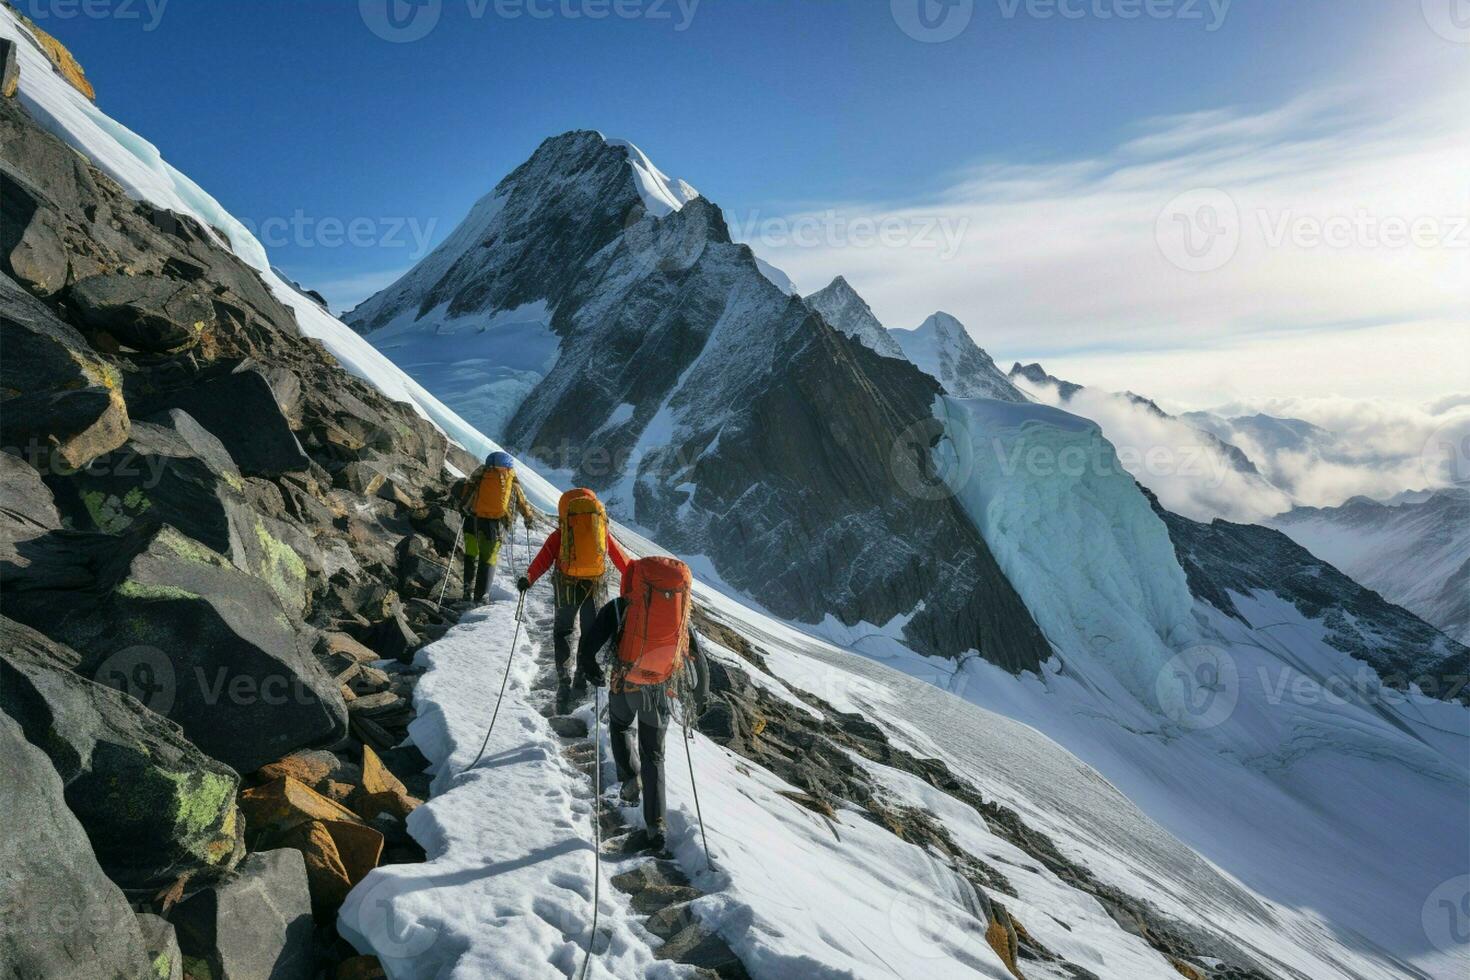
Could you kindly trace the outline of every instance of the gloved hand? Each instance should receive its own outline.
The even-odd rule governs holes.
[[[588,682],[594,687],[600,688],[606,686],[606,680],[605,675],[601,668],[595,664],[590,665],[583,665],[582,671]]]
[[[531,583],[528,577],[522,574],[517,581],[517,588],[521,593],[525,593],[531,587]]]
[[[696,699],[695,705],[696,711],[696,717],[702,717],[707,711],[709,707],[709,702],[708,698]]]
[[[532,518],[528,516],[523,516],[523,520],[524,526],[527,531],[531,530],[533,526]]]

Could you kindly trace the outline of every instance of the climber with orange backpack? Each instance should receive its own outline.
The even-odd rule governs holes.
[[[592,490],[578,487],[563,494],[558,505],[559,527],[549,535],[517,586],[524,593],[553,565],[554,605],[553,645],[558,684],[558,703],[564,703],[572,690],[585,691],[586,681],[579,670],[575,680],[568,677],[572,631],[578,624],[584,637],[591,627],[601,600],[601,584],[609,558],[621,574],[628,566],[628,560],[615,538],[609,533],[605,508]]]
[[[497,451],[488,455],[485,462],[458,486],[457,499],[463,518],[463,601],[482,603],[487,595],[498,559],[503,533],[513,527],[514,514],[512,508],[520,513],[527,528],[531,528],[533,512],[516,478],[513,459],[508,453]]]
[[[591,628],[582,632],[578,655],[578,670],[598,687],[608,686],[609,734],[623,801],[634,806],[641,796],[648,850],[663,851],[666,807],[664,760],[664,739],[679,685],[689,680],[684,671],[692,665],[694,674],[692,690],[697,715],[704,712],[709,696],[709,669],[690,621],[692,609],[692,575],[687,565],[677,559],[659,556],[633,560],[624,571],[620,595],[601,609]],[[616,646],[608,684],[597,656],[610,641]]]

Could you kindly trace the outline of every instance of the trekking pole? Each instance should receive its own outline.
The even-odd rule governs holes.
[[[682,706],[681,714],[684,732],[684,741],[693,797],[708,869],[714,871],[715,867],[710,856],[706,832],[699,801],[690,746],[691,737],[689,727],[687,706]]]
[[[516,626],[496,704],[484,741],[481,748],[472,763],[461,772],[466,772],[477,764],[483,756],[499,712],[521,629],[522,616],[525,599],[524,591],[520,596],[515,616]]]
[[[579,976],[581,980],[586,978],[595,942],[600,902],[600,859],[601,855],[600,822],[602,755],[601,714],[602,690],[599,686],[596,690],[594,734],[596,750],[596,763],[594,773],[595,796],[593,817],[595,850],[594,855],[594,888],[592,921],[587,950]]]
[[[447,587],[452,568],[453,561],[455,554],[458,550],[463,531],[464,526],[463,519],[460,526],[457,531],[455,541],[451,549],[448,562],[445,566],[445,574],[439,598],[436,604],[436,610],[442,609],[442,603]]]

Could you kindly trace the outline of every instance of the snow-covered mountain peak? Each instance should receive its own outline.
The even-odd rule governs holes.
[[[976,344],[963,324],[951,314],[940,311],[933,314],[915,329],[893,329],[889,331],[906,358],[940,382],[949,394],[962,398],[989,398],[1010,402],[1021,403],[1030,401],[1000,370],[989,355]]]
[[[899,359],[905,358],[902,350],[874,314],[869,305],[840,274],[821,290],[806,297],[806,302],[832,326],[844,334],[857,340],[883,356]]]
[[[661,217],[680,209],[688,202],[699,196],[698,191],[683,180],[670,178],[657,168],[646,154],[631,142],[619,139],[606,139],[606,144],[611,147],[624,149],[638,189],[649,212]]]

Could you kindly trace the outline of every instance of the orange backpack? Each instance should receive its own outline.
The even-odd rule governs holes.
[[[562,574],[574,578],[599,578],[604,574],[607,552],[607,518],[604,506],[591,489],[577,488],[564,493],[559,500],[560,548],[558,567]]]
[[[692,601],[692,573],[682,561],[668,557],[654,556],[632,561],[623,577],[622,595],[629,601],[618,651],[619,667],[625,683],[641,686],[664,684],[683,663],[688,647],[688,626]]]
[[[476,517],[498,520],[504,518],[509,511],[515,477],[512,469],[501,467],[485,466],[472,501],[472,511]]]

